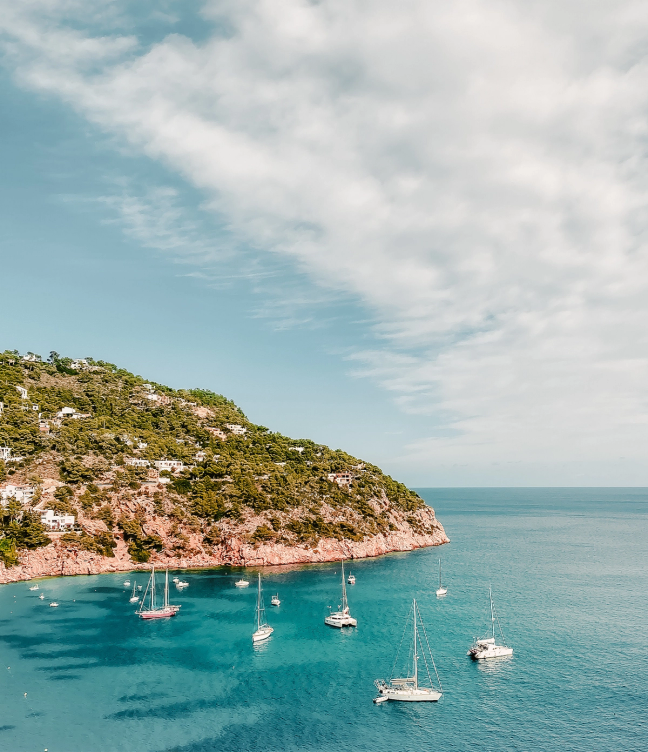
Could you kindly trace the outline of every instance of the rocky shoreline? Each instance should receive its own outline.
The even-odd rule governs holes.
[[[220,545],[214,547],[211,553],[204,552],[179,557],[162,554],[155,554],[147,564],[135,563],[128,554],[127,545],[123,540],[118,540],[114,557],[107,557],[86,551],[79,551],[68,548],[58,540],[44,548],[23,553],[19,564],[8,569],[0,561],[0,584],[30,580],[36,578],[95,574],[124,571],[149,570],[152,565],[177,569],[193,569],[223,566],[242,567],[259,567],[304,564],[374,557],[393,552],[404,552],[426,547],[441,545],[450,541],[439,522],[431,534],[418,534],[414,532],[396,531],[371,537],[362,541],[340,540],[329,538],[322,538],[315,547],[297,545],[293,546],[271,543],[252,545],[237,537],[230,537]]]

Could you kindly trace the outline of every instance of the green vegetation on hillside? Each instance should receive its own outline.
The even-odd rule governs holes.
[[[190,532],[201,532],[205,545],[218,545],[227,526],[237,525],[251,515],[264,519],[249,535],[250,542],[306,542],[313,545],[323,536],[356,540],[395,528],[388,512],[393,511],[416,527],[417,518],[410,516],[425,505],[415,493],[374,467],[345,453],[305,439],[294,440],[250,422],[231,400],[204,389],[175,390],[135,375],[112,364],[87,358],[82,364],[52,352],[46,362],[7,351],[0,355],[0,447],[10,447],[12,458],[21,457],[19,461],[0,462],[0,480],[20,479],[38,484],[46,472],[66,485],[58,488],[50,508],[103,521],[109,535],[69,534],[63,543],[111,556],[114,532],[122,533],[134,561],[144,561],[163,544],[159,537],[145,531],[145,517],[114,512],[115,499],[136,496],[144,483],[151,484],[151,467],[130,467],[132,460],[153,462],[165,459],[183,462],[183,470],[171,474],[162,469],[160,476],[169,483],[153,495],[154,514],[172,520],[173,532],[180,548]],[[36,516],[24,511],[20,516],[5,514],[1,525],[0,555],[9,565],[19,549],[47,543],[44,531],[35,531]],[[352,472],[352,487],[342,487],[328,479],[330,473]],[[387,498],[389,506],[369,502]],[[31,531],[19,535],[15,526]]]

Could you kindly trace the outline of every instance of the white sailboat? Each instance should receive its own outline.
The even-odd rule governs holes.
[[[400,646],[392,670],[392,675],[388,681],[377,679],[374,683],[380,695],[374,699],[375,704],[390,700],[394,701],[423,702],[438,701],[442,695],[442,687],[430,648],[422,619],[415,598],[406,621],[405,630],[409,627],[409,617],[412,616],[413,630],[413,641],[411,651],[413,666],[409,676],[403,677],[394,677],[393,674],[397,664]],[[420,658],[423,658],[427,680],[427,687],[425,678],[421,679],[418,663]],[[434,670],[439,689],[435,688],[431,678],[430,669],[430,663]],[[405,631],[401,640],[401,646],[405,635]]]
[[[134,581],[132,594],[129,600],[130,603],[134,603],[139,601],[139,596],[135,593],[137,593],[137,585]]]
[[[31,591],[35,591],[39,590],[39,585],[37,584],[35,585],[30,587],[29,590]]]
[[[256,607],[256,618],[257,628],[252,636],[253,642],[257,642],[265,640],[270,637],[274,630],[265,620],[265,611],[261,586],[261,576],[259,572],[258,577],[258,591]]]
[[[436,591],[436,593],[437,597],[441,597],[446,595],[447,593],[447,588],[442,585],[441,574],[441,559],[439,559],[439,587]]]
[[[162,607],[157,607],[156,594],[155,570],[153,565],[150,579],[141,601],[140,607],[137,612],[138,616],[143,619],[151,619],[166,618],[174,616],[180,608],[180,606],[170,605],[168,598],[168,569],[166,570],[164,594],[164,602]],[[147,596],[149,594],[149,606],[145,607]]]
[[[344,572],[344,561],[342,561],[342,575],[341,579],[342,583],[342,603],[338,606],[339,610],[331,613],[324,619],[325,623],[330,626],[340,628],[347,626],[357,627],[357,620],[350,616],[346,592],[346,586]]]
[[[489,592],[491,619],[492,636],[488,638],[476,639],[467,654],[474,660],[478,660],[496,658],[511,656],[513,653],[513,649],[506,646],[500,624],[493,605],[492,590],[489,585]],[[495,620],[497,619],[499,629],[503,645],[497,645],[495,639]]]

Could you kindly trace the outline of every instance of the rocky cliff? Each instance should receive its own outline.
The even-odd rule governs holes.
[[[164,566],[183,568],[229,565],[265,566],[358,558],[446,543],[448,539],[433,512],[416,494],[369,463],[307,439],[292,439],[250,422],[238,407],[223,397],[201,389],[175,390],[156,384],[102,361],[63,359],[53,352],[48,362],[7,352],[0,355],[0,489],[3,499],[0,545],[0,583],[44,576],[82,574]]]

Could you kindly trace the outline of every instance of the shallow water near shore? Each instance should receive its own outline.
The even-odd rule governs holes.
[[[349,603],[359,628],[341,631],[326,628],[322,619],[339,601],[339,563],[267,571],[263,579],[268,617],[275,631],[268,643],[252,647],[255,589],[233,587],[243,570],[218,569],[182,573],[190,588],[180,593],[173,587],[171,601],[183,605],[177,618],[149,623],[136,618],[125,579],[147,584],[143,572],[41,580],[39,592],[29,592],[30,582],[0,586],[0,750],[66,752],[239,752],[308,750],[427,751],[432,750],[583,752],[642,750],[648,748],[648,686],[648,489],[430,489],[418,491],[434,507],[452,542],[446,546],[349,563],[358,584],[349,587]],[[440,703],[372,705],[374,678],[388,676],[412,596],[418,599],[445,693]],[[475,664],[465,656],[473,636],[486,630],[489,583],[506,637],[515,650],[514,658]],[[435,597],[440,557],[449,594],[441,600]],[[281,607],[268,606],[273,592],[280,592]],[[252,580],[257,570],[243,571]]]

